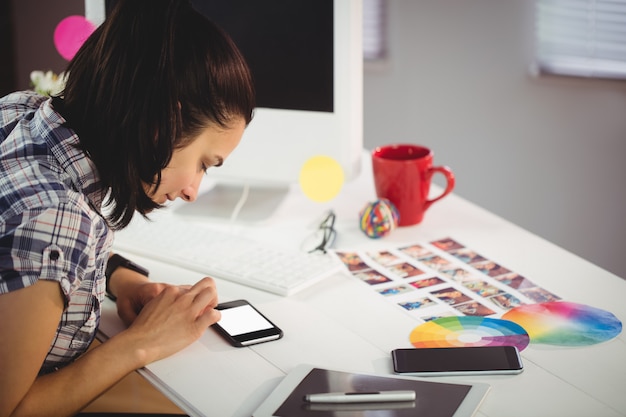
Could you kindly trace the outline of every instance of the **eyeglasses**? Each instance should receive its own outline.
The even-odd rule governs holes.
[[[302,250],[308,253],[313,253],[318,251],[325,254],[335,241],[337,233],[334,227],[335,219],[335,213],[331,210],[325,213],[315,232],[306,238],[302,244]]]

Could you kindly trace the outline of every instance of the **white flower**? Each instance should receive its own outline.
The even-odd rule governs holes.
[[[62,92],[65,86],[66,75],[63,71],[58,75],[50,71],[45,72],[41,71],[32,71],[30,75],[31,82],[35,91],[40,94],[48,96],[57,95]]]

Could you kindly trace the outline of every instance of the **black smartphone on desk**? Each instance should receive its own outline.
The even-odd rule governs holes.
[[[219,333],[230,343],[234,346],[238,347],[242,347],[273,340],[280,339],[283,335],[282,330],[275,325],[246,300],[236,300],[219,304],[215,309],[220,310],[222,316],[220,320],[212,326]]]
[[[517,374],[523,372],[523,364],[516,346],[484,346],[482,347],[454,347],[397,349],[392,351],[392,357],[394,372],[398,374],[417,376],[477,375],[494,374]]]

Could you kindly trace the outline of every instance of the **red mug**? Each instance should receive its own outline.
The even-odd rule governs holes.
[[[449,167],[443,166],[433,166],[433,152],[428,148],[421,146],[409,144],[392,144],[376,148],[372,153],[372,162],[374,181],[377,195],[379,199],[385,198],[391,201],[399,212],[398,226],[408,226],[417,224],[421,222],[426,211],[432,204],[446,196],[455,188],[455,176]],[[447,184],[445,190],[435,198],[428,200],[432,176],[436,173],[442,173],[446,178]]]

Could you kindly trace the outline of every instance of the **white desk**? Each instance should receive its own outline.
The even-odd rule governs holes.
[[[367,373],[391,374],[390,351],[395,348],[411,347],[407,336],[419,322],[384,300],[368,286],[346,273],[339,273],[295,295],[287,298],[217,280],[221,301],[245,297],[285,331],[284,339],[246,348],[233,348],[210,329],[195,343],[174,356],[150,365],[140,372],[191,416],[249,416],[288,371],[298,364],[306,363],[321,367]],[[370,240],[358,228],[358,212],[366,202],[375,200],[368,160],[359,179],[346,185],[341,195],[331,202],[323,204],[310,202],[296,187],[275,215],[263,225],[235,226],[234,230],[260,239],[296,247],[311,230],[306,228],[327,208],[333,208],[337,214],[338,249],[380,249],[448,237],[456,238],[469,247],[526,277],[565,300],[589,305],[610,311],[623,322],[626,318],[626,281],[460,198],[454,194],[433,205],[421,225],[397,230],[384,239]],[[471,381],[488,383],[493,387],[477,414],[482,417],[537,416],[599,417],[626,416],[626,336],[622,333],[608,342],[586,347],[568,348],[532,344],[521,353],[526,367],[522,374],[513,376],[461,377],[437,378],[444,381]],[[193,283],[201,277],[198,273],[130,255],[134,259],[150,269],[152,279],[176,283]],[[104,338],[119,331],[123,325],[117,317],[113,303],[106,300],[100,330]],[[158,218],[177,214],[176,205]]]

